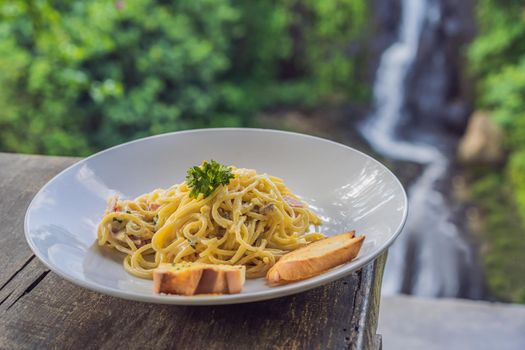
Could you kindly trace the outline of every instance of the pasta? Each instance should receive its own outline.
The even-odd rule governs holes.
[[[280,178],[265,174],[257,174],[255,170],[231,167],[232,178],[227,185],[221,185],[205,198],[201,193],[193,199],[190,195],[191,189],[186,181],[165,190],[158,189],[132,200],[120,200],[116,197],[109,198],[108,207],[98,227],[98,242],[100,246],[107,245],[125,254],[124,267],[129,273],[142,278],[152,278],[152,272],[160,263],[197,262],[216,264],[245,265],[247,278],[263,277],[283,254],[325,237],[319,233],[309,233],[310,228],[321,224],[319,217],[303,202],[288,189]]]

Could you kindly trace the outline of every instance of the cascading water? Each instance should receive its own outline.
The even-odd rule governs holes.
[[[472,284],[471,291],[466,292],[464,296],[476,298],[479,282],[469,281],[469,266],[475,266],[474,258],[469,246],[462,238],[458,229],[451,221],[451,213],[444,196],[437,188],[436,184],[448,175],[449,162],[445,153],[420,131],[418,140],[402,138],[398,135],[399,127],[409,112],[406,103],[407,92],[406,85],[407,77],[416,60],[422,33],[427,22],[439,19],[441,11],[439,1],[425,0],[401,0],[401,12],[398,36],[395,42],[385,50],[381,57],[374,85],[375,112],[360,127],[361,133],[375,151],[385,157],[393,160],[417,163],[423,166],[423,172],[408,189],[409,203],[409,215],[404,231],[390,250],[383,283],[383,294],[390,294],[402,292],[425,296],[439,296],[456,297],[465,284]]]

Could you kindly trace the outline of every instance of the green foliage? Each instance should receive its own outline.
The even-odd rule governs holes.
[[[514,188],[514,198],[518,207],[523,221],[525,222],[525,149],[521,149],[521,150],[513,152],[510,158],[509,163],[507,167],[507,173],[509,179]],[[523,238],[525,241],[525,234],[523,234]]]
[[[349,62],[347,52],[350,48],[350,41],[360,37],[368,17],[367,13],[366,2],[351,0],[325,1],[308,0],[302,3],[304,16],[297,15],[293,16],[293,26],[297,28],[304,28],[302,35],[304,39],[304,48],[297,48],[299,56],[304,56],[303,69],[312,73],[313,84],[316,84],[316,93],[323,95],[336,93],[334,98],[348,98],[348,96],[363,95],[363,88],[355,88],[355,82],[358,76],[357,70],[360,65],[361,61]],[[312,26],[312,22],[317,24]],[[338,87],[335,91],[334,86]]]
[[[525,271],[523,262],[525,257],[525,97],[525,8],[521,0],[481,0],[478,4],[477,11],[480,33],[468,51],[473,75],[477,78],[478,96],[477,101],[478,107],[489,111],[494,120],[502,126],[506,134],[505,145],[509,154],[509,161],[504,169],[494,168],[476,181],[474,185],[474,198],[485,211],[486,239],[490,246],[485,258],[489,283],[496,294],[518,302],[525,302]]]
[[[34,153],[81,155],[131,139],[161,132],[198,127],[247,125],[251,117],[261,109],[279,104],[311,104],[343,95],[348,99],[363,97],[363,88],[359,83],[357,66],[364,56],[348,55],[348,46],[364,37],[365,0],[329,0],[325,2],[289,0],[253,1],[245,0],[191,0],[171,1],[131,0],[107,1],[13,0],[0,3],[0,150]]]
[[[499,298],[504,300],[525,303],[525,278],[525,265],[523,261],[525,249],[525,240],[523,236],[523,226],[513,198],[514,191],[513,185],[509,183],[506,177],[501,174],[495,173],[490,169],[478,171],[471,190],[472,199],[479,204],[481,211],[481,218],[484,228],[482,233],[484,245],[482,249],[486,276],[492,292]]]
[[[493,118],[503,127],[506,134],[506,146],[510,154],[510,161],[507,166],[506,172],[509,182],[515,186],[515,197],[525,224],[525,185],[523,173],[525,169],[525,27],[525,10],[522,1],[514,0],[499,1],[491,0],[482,0],[478,6],[478,18],[480,25],[480,34],[470,48],[469,56],[473,72],[478,77],[478,106],[490,111]]]
[[[525,50],[524,57],[518,64],[503,66],[496,72],[487,76],[483,90],[482,101],[485,107],[492,111],[491,115],[504,129],[506,136],[505,140],[506,146],[510,153],[509,160],[506,169],[507,176],[510,182],[515,188],[514,197],[525,224],[525,99]]]
[[[525,95],[525,50],[524,52],[523,59],[516,64],[504,65],[492,73],[487,75],[482,81],[482,93],[480,97],[480,102],[483,107],[492,111],[491,116],[505,129],[507,136],[506,141],[508,149],[519,149],[525,146],[525,101],[523,98]]]
[[[521,59],[525,50],[525,38],[524,13],[523,2],[519,0],[479,0],[476,7],[479,30],[478,36],[471,46],[469,52],[469,57],[471,66],[474,72],[483,78],[492,74],[507,66],[517,64]]]

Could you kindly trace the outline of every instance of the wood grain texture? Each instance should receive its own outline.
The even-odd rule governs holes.
[[[33,256],[25,241],[23,230],[23,218],[29,202],[38,189],[55,174],[76,160],[69,158],[12,155],[0,153],[0,262],[3,267],[0,274],[0,349],[62,348],[113,349],[125,348],[230,349],[372,349],[378,346],[376,333],[381,276],[386,255],[345,278],[319,288],[296,295],[268,301],[237,305],[192,307],[188,306],[169,306],[134,302],[107,296],[77,287],[52,273]]]
[[[26,209],[36,192],[49,180],[61,170],[75,162],[76,158],[65,158],[38,156],[24,156],[12,154],[0,153],[0,247],[1,251],[0,258],[0,280],[0,289],[14,275],[25,266],[32,257],[32,253],[24,238],[23,223]]]
[[[380,294],[383,272],[387,257],[386,252],[379,256],[373,264],[369,265],[361,271],[361,285],[358,291],[361,294],[356,295],[355,310],[352,320],[354,327],[350,344],[352,349],[358,349],[377,348],[376,332],[379,314]]]

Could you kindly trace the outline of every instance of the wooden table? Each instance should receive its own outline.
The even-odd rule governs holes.
[[[79,159],[71,158],[19,155],[0,153],[0,349],[50,348],[71,349],[166,348],[189,349],[377,349],[381,347],[381,338],[376,333],[381,281],[386,255],[382,256],[359,271],[328,285],[295,295],[267,301],[236,305],[216,306],[167,306],[129,301],[96,293],[79,287],[50,272],[32,253],[24,237],[23,222],[26,209],[36,192],[51,178],[61,170]]]

